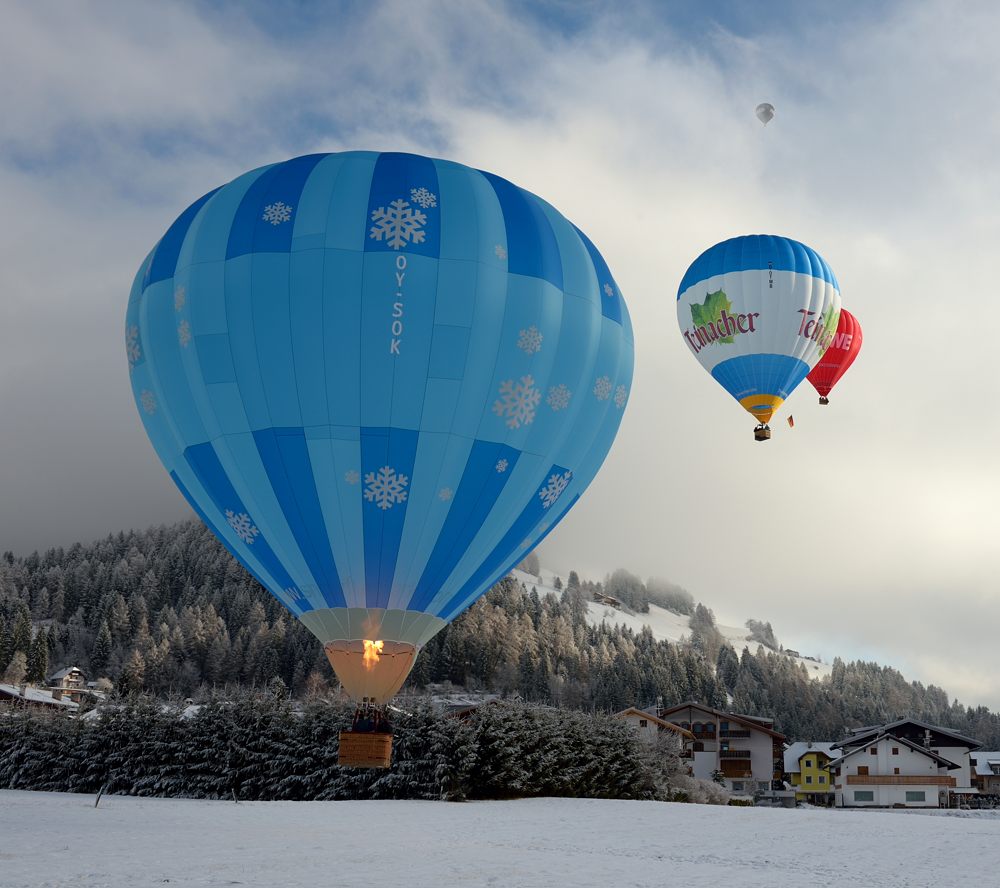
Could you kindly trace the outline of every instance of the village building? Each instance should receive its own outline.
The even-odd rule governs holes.
[[[720,782],[734,795],[751,796],[765,795],[773,798],[785,795],[781,781],[783,768],[784,735],[774,730],[772,719],[725,712],[703,704],[690,701],[658,711],[658,717],[678,725],[693,736],[685,742],[685,750],[690,756],[692,777]]]
[[[61,711],[70,714],[75,713],[79,707],[77,703],[70,700],[55,696],[51,690],[37,688],[26,685],[18,685],[0,684],[0,706],[21,706]]]
[[[1000,751],[990,751],[976,750],[970,757],[971,776],[973,785],[981,795],[1000,796]]]
[[[47,678],[47,683],[52,692],[53,696],[57,699],[67,698],[78,704],[90,693],[83,671],[79,667],[71,666],[59,670]]]
[[[694,734],[678,725],[645,711],[632,707],[630,707],[620,712],[616,713],[615,717],[622,719],[631,727],[639,733],[640,737],[650,743],[654,743],[663,732],[676,736],[683,749],[688,741],[694,741]]]
[[[828,764],[834,780],[835,804],[839,807],[946,807],[978,792],[972,784],[970,753],[982,746],[979,742],[951,730],[912,719],[902,719],[888,724],[854,729],[849,737],[833,746],[841,755]]]
[[[806,802],[816,805],[832,805],[834,801],[834,787],[828,765],[830,761],[838,757],[838,753],[834,752],[832,742],[799,741],[790,745],[784,752],[784,769],[785,779],[794,789],[796,802]]]

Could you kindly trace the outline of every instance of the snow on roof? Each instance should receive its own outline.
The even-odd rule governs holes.
[[[647,719],[661,727],[672,731],[689,739],[695,739],[694,734],[674,723],[659,717],[651,713],[632,707],[630,707],[614,714],[616,717],[623,718],[634,716],[643,719]]]
[[[868,734],[878,734],[893,733],[895,729],[905,725],[911,725],[940,734],[955,740],[959,741],[959,745],[964,745],[972,749],[977,749],[982,745],[979,741],[961,734],[952,729],[924,722],[914,718],[903,718],[878,726],[871,726],[864,728],[853,729],[850,737],[838,744],[842,748],[857,743],[868,743]]]
[[[83,672],[78,667],[74,666],[66,667],[54,673],[48,677],[48,681],[55,681],[63,678],[74,672]]]
[[[977,776],[990,776],[994,774],[991,766],[1000,766],[1000,751],[989,751],[977,750],[972,753],[971,758],[975,760],[975,772]]]
[[[78,709],[78,704],[67,699],[55,699],[51,693],[29,686],[24,687],[6,684],[0,684],[0,695],[13,698],[27,702],[36,703],[74,710]]]
[[[833,751],[834,742],[816,742],[798,741],[791,744],[784,752],[784,772],[789,773],[800,773],[799,761],[806,753],[814,752],[822,753],[832,760],[837,757]]]

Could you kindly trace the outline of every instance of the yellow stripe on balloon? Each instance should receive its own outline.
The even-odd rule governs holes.
[[[773,415],[783,403],[784,398],[776,395],[756,394],[740,399],[740,404],[760,422],[765,424],[769,422]]]

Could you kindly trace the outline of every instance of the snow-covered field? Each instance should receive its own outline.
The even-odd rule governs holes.
[[[592,626],[604,622],[610,625],[623,625],[638,633],[644,626],[648,626],[656,640],[675,642],[690,634],[690,618],[651,604],[647,614],[633,614],[595,602],[588,602],[587,620]],[[530,590],[534,585],[540,596],[550,592],[558,596],[562,593],[554,588],[555,573],[542,568],[540,579],[520,570],[512,571],[513,576]],[[720,624],[716,626],[738,653],[747,645],[756,653],[757,643],[750,641],[748,629]],[[831,665],[805,657],[793,657],[795,661],[804,665],[811,677],[818,679],[830,674]]]
[[[500,886],[504,888],[677,885],[681,882],[789,888],[834,886],[904,888],[996,885],[1000,850],[1000,815],[919,817],[910,812],[731,808],[645,802],[551,799],[455,804],[428,802],[218,802],[105,796],[96,810],[92,796],[0,791],[0,887],[8,888],[148,888],[152,886],[262,886],[286,888],[357,886]]]

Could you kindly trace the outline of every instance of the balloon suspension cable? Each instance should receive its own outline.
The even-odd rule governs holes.
[[[374,733],[393,734],[393,729],[387,713],[388,708],[386,704],[379,704],[373,698],[363,697],[356,707],[352,721],[350,731],[356,733]]]
[[[754,430],[754,437],[756,441],[763,441],[770,440],[771,436],[771,430],[768,424],[761,423],[756,426]]]

